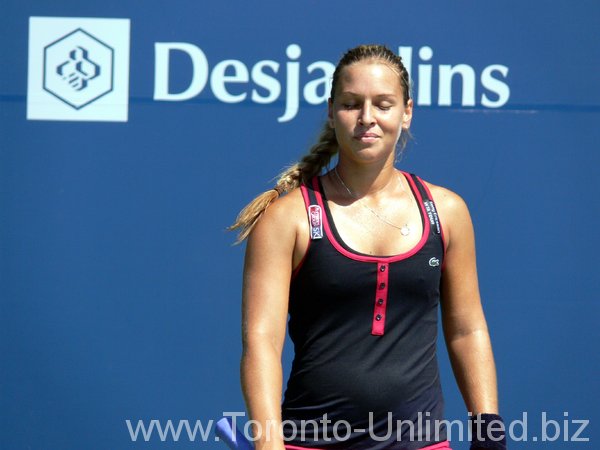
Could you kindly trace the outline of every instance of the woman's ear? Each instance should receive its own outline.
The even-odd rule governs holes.
[[[405,108],[402,119],[402,128],[405,129],[409,129],[411,124],[413,107],[413,100],[409,99]]]
[[[330,128],[334,128],[333,113],[333,102],[332,98],[329,98],[328,101],[328,123],[330,127]]]

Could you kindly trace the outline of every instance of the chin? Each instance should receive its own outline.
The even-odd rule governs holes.
[[[352,151],[350,157],[358,162],[368,162],[387,161],[390,157],[393,158],[394,156],[394,151],[383,151],[380,149],[373,148],[373,146],[363,146]]]

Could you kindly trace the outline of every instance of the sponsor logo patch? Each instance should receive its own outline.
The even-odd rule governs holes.
[[[128,115],[129,54],[130,23],[128,19],[65,18],[55,17],[31,17],[29,28],[29,59],[28,76],[27,119],[34,120],[111,121],[127,121]]]
[[[321,207],[318,205],[310,205],[309,208],[310,235],[312,240],[317,239],[321,239],[323,236],[322,211]]]

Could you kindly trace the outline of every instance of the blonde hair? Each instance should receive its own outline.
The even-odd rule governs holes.
[[[307,183],[312,177],[320,173],[323,167],[327,165],[331,159],[338,151],[338,145],[334,130],[326,122],[319,137],[318,141],[302,159],[281,173],[278,178],[274,188],[259,195],[240,211],[235,223],[228,229],[233,230],[239,229],[238,243],[246,239],[257,222],[270,204],[276,200],[282,194],[292,191],[303,183]]]
[[[258,221],[270,204],[274,202],[281,194],[289,192],[297,188],[303,183],[307,183],[327,166],[333,156],[338,153],[339,148],[334,129],[329,124],[325,123],[316,143],[300,161],[282,172],[273,188],[259,195],[241,210],[234,224],[230,226],[228,230],[239,230],[238,238],[236,243],[240,243],[247,238]],[[388,64],[399,73],[405,106],[410,98],[410,87],[408,73],[402,62],[401,58],[383,45],[361,45],[346,52],[340,60],[334,71],[330,96],[333,101],[335,95],[339,77],[343,68],[352,64],[369,59],[378,60]],[[409,137],[410,133],[402,133],[399,144],[403,149]]]

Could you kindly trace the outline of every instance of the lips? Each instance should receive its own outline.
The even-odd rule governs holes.
[[[376,139],[380,136],[374,133],[366,132],[368,133],[361,133],[354,135],[355,139],[360,140],[366,140],[371,141]]]

